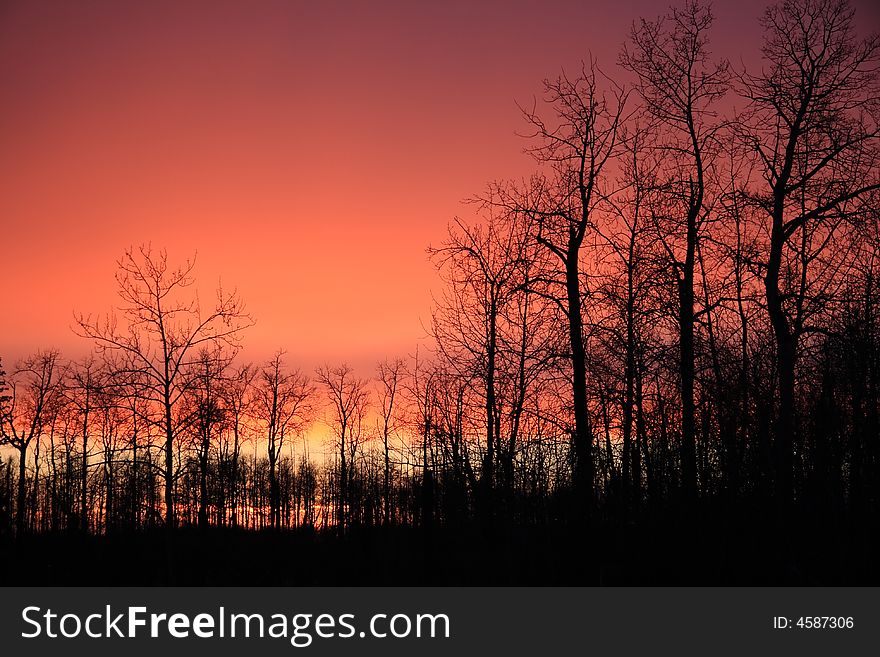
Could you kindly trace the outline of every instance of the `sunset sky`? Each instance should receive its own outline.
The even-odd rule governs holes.
[[[290,360],[309,370],[319,363],[348,361],[370,374],[377,359],[410,353],[428,322],[432,291],[440,285],[424,249],[441,241],[450,218],[471,212],[460,201],[483,190],[488,181],[527,174],[530,163],[515,132],[524,128],[515,101],[529,105],[543,78],[574,67],[591,52],[607,72],[617,76],[616,55],[633,19],[664,12],[666,1],[401,2],[53,2],[0,2],[0,220],[2,228],[0,355],[7,367],[34,349],[55,346],[75,357],[89,346],[70,332],[74,311],[103,313],[115,303],[114,263],[126,246],[150,242],[177,263],[198,250],[197,276],[204,296],[222,279],[224,287],[237,287],[258,323],[245,335],[246,357],[260,361],[280,346],[290,350]],[[763,0],[715,3],[714,51],[735,60],[757,57]],[[857,3],[861,24],[877,26],[877,9]]]

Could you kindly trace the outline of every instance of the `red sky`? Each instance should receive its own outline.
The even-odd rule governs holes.
[[[633,18],[662,13],[669,3],[652,1],[512,2],[157,2],[4,0],[0,5],[0,308],[0,354],[7,366],[37,348],[57,346],[73,357],[86,349],[70,330],[73,311],[104,312],[115,302],[114,263],[126,246],[148,242],[168,249],[171,261],[181,261],[197,250],[199,287],[207,295],[221,276],[225,287],[237,286],[259,323],[246,335],[246,357],[260,360],[282,345],[305,370],[321,362],[346,360],[370,370],[377,359],[411,352],[429,318],[430,290],[439,284],[424,249],[441,241],[450,218],[468,213],[461,200],[482,190],[489,180],[522,175],[530,168],[515,131],[523,127],[514,101],[529,103],[543,78],[574,67],[591,51],[609,73],[617,74],[616,54]],[[760,33],[757,21],[765,1],[715,2],[714,50],[735,60],[756,55]],[[878,13],[861,2],[861,23],[876,26]]]

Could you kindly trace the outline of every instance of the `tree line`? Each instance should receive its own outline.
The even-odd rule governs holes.
[[[364,378],[345,364],[301,372],[280,351],[265,364],[242,364],[236,356],[251,319],[237,295],[220,289],[207,312],[192,293],[194,261],[171,267],[164,252],[130,248],[118,262],[118,308],[106,316],[77,315],[76,331],[96,347],[87,359],[66,363],[55,350],[39,351],[2,375],[2,440],[14,451],[0,466],[0,531],[9,534],[70,529],[98,533],[155,526],[214,525],[255,529],[313,527],[342,532],[353,526],[442,527],[565,524],[585,529],[610,519],[633,523],[659,513],[770,508],[780,519],[798,515],[877,517],[880,486],[880,188],[878,146],[880,39],[857,36],[855,11],[843,0],[785,0],[766,9],[759,67],[738,67],[710,52],[711,6],[692,0],[657,18],[636,20],[618,56],[622,73],[615,80],[590,59],[576,73],[544,81],[542,96],[522,109],[534,172],[524,180],[494,182],[471,201],[475,219],[453,221],[443,242],[427,251],[444,281],[430,320],[430,340],[411,356],[386,360]],[[332,429],[333,445],[324,459],[314,457],[307,435],[320,418]]]

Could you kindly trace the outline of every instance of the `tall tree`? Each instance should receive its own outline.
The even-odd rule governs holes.
[[[557,299],[567,321],[574,425],[572,436],[574,463],[573,482],[580,515],[588,514],[594,502],[593,438],[589,411],[583,301],[585,290],[581,252],[592,229],[597,211],[609,193],[608,165],[619,153],[627,92],[603,76],[593,60],[573,80],[563,73],[555,80],[544,82],[544,102],[550,115],[546,117],[536,108],[524,110],[525,119],[532,129],[530,137],[536,144],[528,149],[542,169],[533,179],[528,189],[512,189],[496,185],[489,201],[519,214],[528,220],[534,239],[556,257],[560,266],[559,278],[547,278],[542,281],[550,290],[548,294]],[[608,90],[602,87],[607,80]]]
[[[774,449],[777,500],[785,507],[794,497],[795,382],[799,341],[809,326],[795,319],[804,297],[797,292],[805,274],[802,243],[840,219],[842,213],[849,212],[871,191],[880,188],[877,175],[880,110],[880,37],[858,38],[853,10],[845,0],[785,0],[768,8],[762,20],[766,35],[762,49],[764,65],[760,74],[742,76],[742,92],[749,102],[742,134],[760,162],[763,178],[754,188],[753,199],[769,221],[763,262],[766,309],[775,337],[778,392],[779,396]],[[830,233],[816,245],[821,249],[834,249],[835,241]]]
[[[659,278],[652,248],[653,239],[650,210],[659,188],[656,155],[651,147],[650,129],[635,125],[626,142],[625,158],[621,162],[621,188],[614,197],[613,210],[596,229],[601,238],[597,254],[604,274],[602,285],[597,289],[608,309],[601,327],[612,355],[622,354],[621,432],[622,436],[621,477],[624,511],[628,511],[631,504],[638,505],[641,497],[642,443],[644,439],[644,423],[641,411],[643,401],[639,389],[652,321],[656,323],[659,304],[649,303],[649,295],[653,292]]]
[[[447,282],[447,292],[432,317],[432,327],[439,352],[467,379],[479,380],[484,402],[485,449],[481,475],[481,482],[484,493],[482,501],[488,506],[487,512],[491,515],[492,497],[496,479],[497,456],[501,443],[501,407],[503,402],[499,394],[504,314],[520,283],[517,277],[526,246],[516,222],[503,220],[490,214],[484,225],[467,225],[458,218],[450,227],[448,238],[440,248],[428,249]]]
[[[670,13],[653,21],[642,20],[632,28],[630,37],[621,54],[620,63],[639,77],[637,87],[653,130],[657,133],[657,147],[665,154],[661,160],[665,205],[655,209],[656,216],[664,223],[657,233],[671,265],[678,301],[679,370],[682,416],[681,447],[682,486],[686,499],[693,499],[697,492],[694,385],[695,381],[695,266],[702,230],[708,218],[709,177],[718,143],[718,131],[724,123],[717,119],[715,103],[728,91],[730,78],[729,67],[726,61],[711,62],[707,36],[714,19],[708,5],[689,0],[682,9],[673,8]]]
[[[233,349],[237,348],[241,332],[253,323],[238,295],[218,288],[215,303],[209,312],[203,314],[197,296],[186,298],[186,291],[196,282],[193,275],[195,260],[188,260],[178,268],[169,268],[166,251],[153,252],[150,246],[142,246],[137,249],[127,249],[118,263],[116,278],[121,306],[103,318],[77,314],[77,330],[80,335],[94,340],[100,352],[118,353],[124,370],[140,373],[143,381],[142,395],[162,410],[159,424],[164,435],[164,467],[160,470],[165,482],[165,522],[169,530],[176,525],[174,487],[177,474],[175,466],[175,445],[182,429],[175,416],[176,407],[194,381],[189,372],[198,357],[198,350],[203,347],[223,345]]]

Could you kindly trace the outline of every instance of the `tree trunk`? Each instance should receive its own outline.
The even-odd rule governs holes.
[[[623,459],[622,476],[624,513],[628,514],[634,497],[637,493],[634,479],[638,476],[635,472],[635,463],[638,458],[638,449],[633,450],[632,441],[633,414],[635,394],[635,347],[633,283],[632,267],[630,263],[627,273],[627,282],[628,294],[626,312],[626,336],[625,389],[622,412],[623,418]]]
[[[493,297],[489,311],[489,330],[487,350],[486,403],[485,407],[486,417],[486,446],[487,450],[483,465],[481,487],[483,491],[483,497],[482,501],[487,518],[492,516],[493,511],[496,430],[495,423],[495,409],[496,405],[495,390],[495,380],[497,341],[497,316],[496,304]]]
[[[388,423],[386,422],[383,429],[384,455],[383,497],[384,499],[384,523],[388,526],[391,522],[390,478],[390,468],[389,445],[388,441],[389,435]]]
[[[694,254],[696,239],[696,230],[694,221],[689,221],[688,232],[688,252],[682,268],[682,274],[679,283],[679,304],[680,358],[679,367],[682,408],[681,457],[682,492],[686,503],[694,502],[697,495],[694,384],[695,376],[694,347]]]
[[[165,496],[166,514],[165,521],[166,527],[170,530],[174,529],[176,522],[176,516],[174,502],[174,475],[173,430],[171,411],[170,392],[166,386],[165,399],[165,428],[166,432],[165,451]]]
[[[81,476],[81,493],[80,516],[80,527],[84,533],[89,533],[89,525],[87,511],[87,472],[88,464],[87,453],[89,405],[89,392],[87,389],[86,394],[86,407],[84,411],[82,441]]]
[[[568,308],[569,337],[571,350],[572,372],[572,386],[575,422],[574,441],[574,460],[573,485],[576,500],[575,507],[582,518],[590,517],[593,504],[593,483],[592,432],[589,419],[586,374],[586,358],[583,340],[582,311],[580,292],[578,245],[570,244],[566,266],[566,285]]]
[[[269,465],[270,501],[270,526],[275,529],[280,529],[280,494],[277,473],[276,458],[270,455]]]
[[[341,428],[340,457],[340,477],[338,499],[339,497],[338,521],[340,535],[344,532],[346,521],[346,511],[345,507],[347,499],[346,491],[347,485],[347,473],[345,449],[345,436],[346,428],[344,424]]]
[[[16,521],[16,535],[19,537],[23,536],[25,525],[26,493],[26,456],[27,446],[25,442],[19,448],[19,470],[17,496]]]
[[[784,240],[782,216],[783,208],[782,189],[776,193],[770,251],[765,284],[767,307],[774,333],[776,345],[779,404],[773,452],[775,476],[775,490],[778,503],[783,513],[793,499],[793,457],[792,452],[794,428],[794,395],[796,348],[796,338],[793,334],[783,308],[779,280],[782,261],[782,251]]]
[[[206,442],[199,460],[200,460],[199,505],[199,510],[198,514],[200,527],[207,527],[208,523],[207,500],[207,490],[208,446]]]

